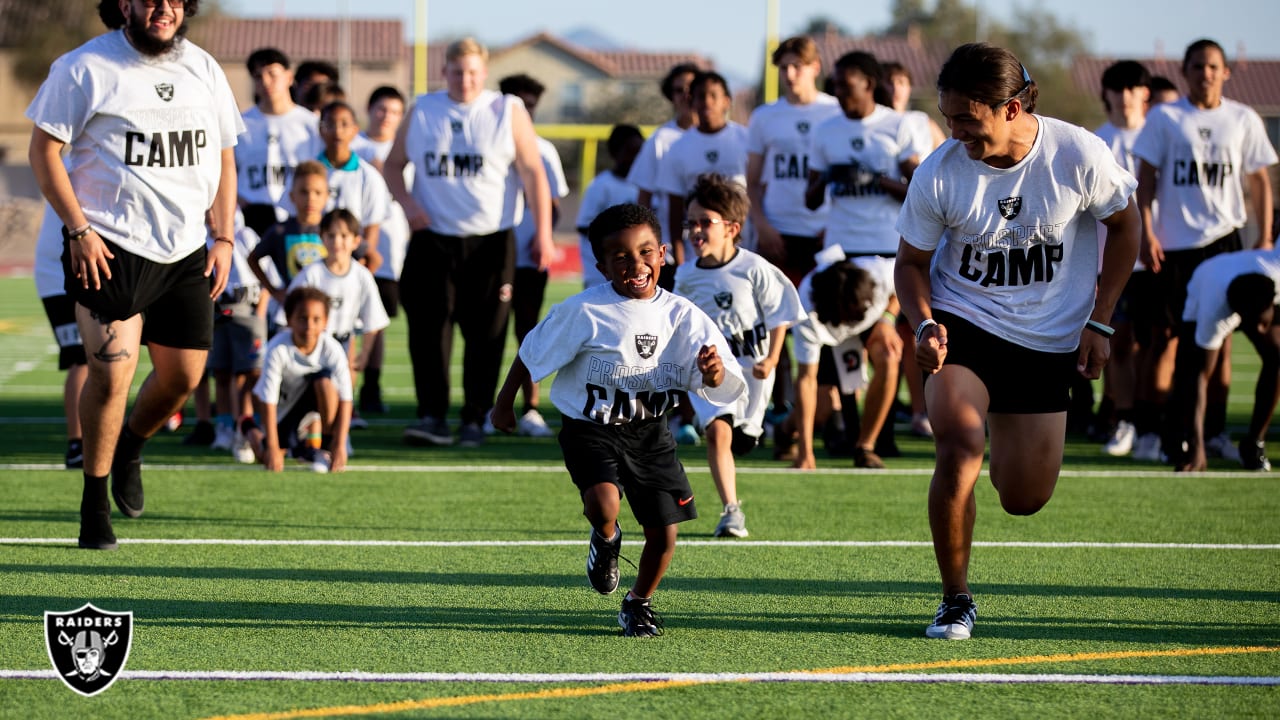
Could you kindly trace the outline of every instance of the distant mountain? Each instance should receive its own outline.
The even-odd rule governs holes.
[[[580,27],[561,34],[561,38],[581,47],[593,50],[621,50],[626,48],[612,38],[590,27]]]

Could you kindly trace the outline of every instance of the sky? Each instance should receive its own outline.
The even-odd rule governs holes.
[[[651,50],[697,51],[711,58],[725,75],[753,81],[763,68],[767,1],[763,0],[643,0],[627,3],[607,0],[427,0],[427,38],[473,35],[487,45],[500,46],[545,29],[558,35],[586,27],[606,36],[622,47]],[[1014,8],[1049,8],[1059,20],[1079,30],[1089,39],[1091,51],[1099,55],[1180,58],[1183,48],[1197,38],[1208,37],[1220,42],[1234,62],[1242,45],[1246,57],[1280,58],[1280,0],[1074,0],[1052,3],[1029,0],[975,0],[980,12],[991,18],[1011,17]],[[347,11],[351,16],[403,18],[407,33],[412,33],[416,0],[221,0],[222,8],[232,14],[257,17],[336,17]],[[892,0],[777,0],[780,6],[779,31],[781,38],[800,31],[811,17],[826,16],[856,35],[879,31],[889,23]]]

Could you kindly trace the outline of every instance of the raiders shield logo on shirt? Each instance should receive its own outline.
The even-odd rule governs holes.
[[[1210,128],[1198,128],[1199,134],[1202,140],[1210,140],[1212,132]]]
[[[654,354],[656,347],[658,338],[654,335],[643,334],[634,336],[636,350],[642,359],[650,359]]]
[[[462,132],[463,128],[463,124],[461,120],[451,119],[450,121],[450,125],[452,132],[457,133]]]
[[[1020,197],[1011,197],[1002,199],[998,201],[998,208],[1001,216],[1007,220],[1012,220],[1019,214],[1022,206],[1022,198]]]
[[[718,150],[708,150],[705,155],[708,163],[713,164],[717,163],[718,157]]]
[[[862,137],[858,137],[851,140],[851,146],[855,151],[859,151],[863,149],[864,145],[864,141]]]
[[[166,102],[170,102],[173,98],[174,94],[174,86],[170,83],[161,83],[154,86],[159,98]]]
[[[810,129],[810,123],[806,121],[799,121],[796,125],[797,131],[801,134],[807,134]]]
[[[727,310],[732,307],[733,295],[729,292],[719,292],[714,294],[714,300],[718,307],[722,309]]]
[[[131,647],[133,620],[133,612],[119,613],[101,610],[87,603],[79,609],[68,612],[44,612],[45,638],[47,653],[59,678],[72,690],[87,697],[103,692],[113,684],[126,664]]]

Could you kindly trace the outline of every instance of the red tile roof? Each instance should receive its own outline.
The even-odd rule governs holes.
[[[293,63],[308,59],[336,61],[339,53],[339,21],[335,19],[307,19],[303,18],[273,19],[238,18],[226,16],[211,16],[194,23],[189,36],[196,43],[221,61],[247,58],[254,50],[265,47],[274,47],[285,53]],[[390,63],[404,59],[405,45],[403,23],[396,19],[350,19],[349,24],[350,60],[359,63]]]
[[[894,37],[865,36],[861,37],[851,37],[830,32],[813,36],[822,60],[823,74],[829,74],[837,59],[848,52],[861,51],[870,53],[880,62],[896,61],[904,66],[912,78],[913,94],[932,93],[940,67],[950,54],[950,48],[944,44],[927,42],[914,35]]]
[[[619,50],[595,50],[582,47],[544,31],[525,38],[493,52],[495,56],[505,54],[517,49],[545,42],[599,69],[601,73],[613,78],[652,78],[661,77],[673,66],[682,63],[692,63],[701,68],[711,69],[715,64],[700,54],[692,52],[650,52],[631,49]]]
[[[1280,59],[1248,59],[1231,62],[1231,75],[1224,88],[1224,96],[1250,106],[1264,116],[1280,116]],[[1119,59],[1134,59],[1143,64],[1151,74],[1164,76],[1178,86],[1180,91],[1185,92],[1186,86],[1181,70],[1181,59],[1118,58],[1083,56],[1076,59],[1072,69],[1072,77],[1077,87],[1094,95],[1100,94],[1100,79],[1104,70]]]

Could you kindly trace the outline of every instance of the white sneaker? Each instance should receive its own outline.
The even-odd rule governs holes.
[[[1149,462],[1162,462],[1161,440],[1158,434],[1154,433],[1146,433],[1137,437],[1133,447],[1132,455],[1134,459]]]
[[[215,438],[210,447],[217,450],[231,451],[235,438],[235,432],[233,427],[229,426],[217,425],[215,432]]]
[[[1134,425],[1126,421],[1120,421],[1117,425],[1113,434],[1103,447],[1103,452],[1108,455],[1116,457],[1126,456],[1133,452],[1136,438],[1136,429]]]
[[[517,435],[539,438],[553,437],[556,433],[550,429],[543,417],[537,409],[530,409],[520,418],[517,424]]]
[[[231,453],[238,463],[245,464],[254,464],[256,461],[256,456],[249,440],[241,433],[237,430],[234,434],[234,437],[231,449]]]
[[[1208,439],[1205,443],[1205,448],[1206,456],[1212,458],[1219,458],[1231,461],[1237,463],[1241,463],[1241,455],[1236,445],[1232,443],[1228,433],[1224,431],[1223,433],[1215,437]]]

